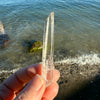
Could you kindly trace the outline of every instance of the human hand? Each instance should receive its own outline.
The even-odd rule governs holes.
[[[54,72],[54,80],[50,86],[46,87],[45,81],[41,75],[41,68],[42,68],[41,64],[36,64],[38,65],[32,65],[24,68],[18,71],[11,76],[3,82],[0,86],[0,100],[53,100],[56,95],[57,95],[59,86],[58,87],[57,80],[59,79],[60,75],[58,71],[56,69]]]

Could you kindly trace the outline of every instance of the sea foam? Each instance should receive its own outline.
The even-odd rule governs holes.
[[[12,73],[16,72],[19,68],[15,68],[17,69],[7,70],[2,70],[1,69],[0,74],[3,73]]]
[[[82,55],[78,57],[71,58],[67,58],[59,61],[55,61],[55,65],[59,63],[60,64],[72,64],[85,65],[87,64],[92,65],[96,65],[100,64],[100,55],[98,54],[90,54],[88,55],[87,53],[86,55]],[[0,74],[3,73],[13,73],[17,71],[18,70],[20,69],[18,68],[10,70],[2,70],[1,69]]]
[[[71,58],[67,58],[63,60],[54,62],[56,63],[60,63],[65,64],[63,63],[70,64],[74,64],[75,63],[80,65],[84,65],[89,64],[89,65],[100,64],[100,55],[98,54],[90,54],[88,55],[87,53],[86,55],[78,56],[80,57]]]

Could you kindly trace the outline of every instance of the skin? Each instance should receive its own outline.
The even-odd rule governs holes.
[[[50,84],[47,88],[45,82],[45,81],[41,75],[41,68],[42,68],[41,64],[35,64],[37,65],[32,65],[24,68],[18,71],[11,76],[3,82],[0,86],[0,100],[53,100],[57,94],[58,92],[59,87],[57,83],[57,79],[58,80],[60,76],[59,72],[55,69],[54,72],[54,80],[51,85]]]

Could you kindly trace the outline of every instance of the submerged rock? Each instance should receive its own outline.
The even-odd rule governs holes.
[[[0,20],[0,48],[8,46],[7,45],[7,42],[11,39],[9,37],[5,32],[2,22]]]
[[[7,43],[10,39],[8,35],[6,34],[0,34],[0,48],[8,46],[7,45]]]
[[[28,47],[28,50],[31,54],[33,52],[34,53],[42,51],[43,47],[43,43],[40,41],[33,40],[29,41],[26,41],[25,46]]]

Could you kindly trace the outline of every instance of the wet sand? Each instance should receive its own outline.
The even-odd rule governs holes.
[[[59,92],[57,96],[54,100],[100,100],[100,65],[85,65],[71,64],[67,65],[69,64],[59,64],[55,66],[57,67],[56,68],[61,72],[61,76],[59,81],[58,82],[60,87]]]
[[[60,64],[55,64],[55,66],[60,72],[61,76],[58,82],[59,86],[59,92],[57,96],[54,100],[100,100],[100,65],[86,65],[70,64],[62,64],[58,63]],[[5,79],[13,73],[13,72],[6,73],[4,72],[2,73],[0,73],[0,82],[1,84],[4,80]]]

